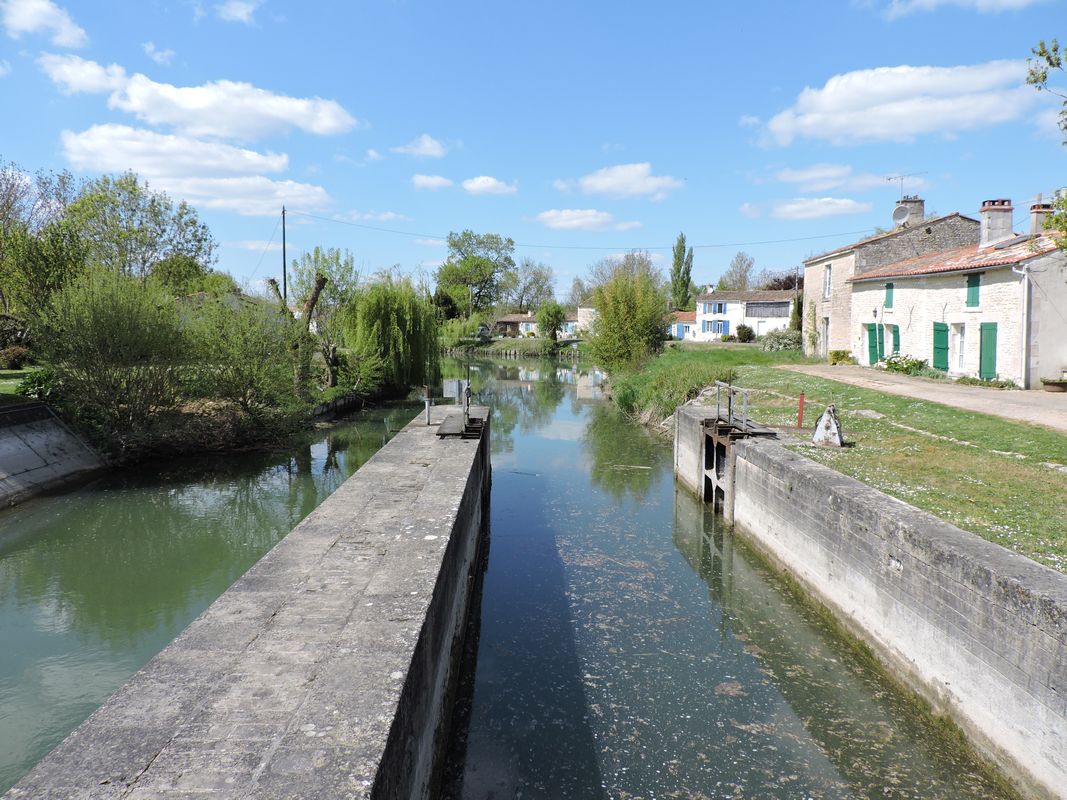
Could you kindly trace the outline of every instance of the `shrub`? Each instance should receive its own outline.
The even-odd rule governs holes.
[[[775,352],[790,350],[800,350],[802,346],[802,336],[800,330],[782,329],[769,332],[762,339],[761,347],[764,351]]]
[[[846,350],[831,350],[828,354],[828,360],[830,365],[847,364],[855,363],[850,351]]]
[[[536,337],[536,333],[532,331],[528,331],[526,334],[527,339],[528,338],[534,338]]]
[[[720,341],[725,342],[732,342],[737,341],[736,335],[730,334],[723,334],[720,339]]]
[[[755,335],[753,330],[750,326],[743,324],[737,325],[736,336],[738,342],[747,343],[755,341]]]
[[[1015,382],[1009,379],[985,379],[968,376],[961,376],[954,382],[964,385],[970,385],[998,389],[1018,389],[1019,387]]]
[[[735,368],[708,364],[692,369],[679,370],[675,369],[660,370],[649,376],[646,372],[631,373],[618,377],[612,384],[612,397],[621,410],[632,416],[652,411],[661,419],[671,415],[677,407],[696,397],[703,388],[717,382],[734,383],[739,375]]]
[[[598,314],[590,342],[593,359],[611,372],[635,366],[661,350],[664,342],[664,296],[647,273],[617,268],[611,278],[596,290],[594,297]]]
[[[886,357],[885,362],[886,370],[916,376],[922,374],[924,370],[930,369],[927,361],[898,353],[894,353]]]
[[[439,326],[439,340],[442,347],[455,347],[462,342],[478,338],[479,324],[475,318],[466,319],[457,318],[446,321]]]
[[[0,350],[0,368],[11,370],[20,370],[30,361],[30,351],[27,347],[19,345],[11,345]]]
[[[158,287],[109,271],[99,270],[82,275],[55,293],[41,315],[36,336],[41,359],[53,368],[62,385],[66,413],[86,421],[104,445],[115,436],[144,426],[154,413],[173,407],[179,398],[181,367],[187,349],[175,302]]]
[[[62,397],[62,382],[54,370],[48,367],[44,367],[29,374],[21,380],[16,389],[16,394],[52,404],[60,404]]]

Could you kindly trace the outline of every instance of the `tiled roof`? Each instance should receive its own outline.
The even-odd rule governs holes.
[[[676,322],[684,323],[689,322],[696,322],[696,311],[674,311],[668,315]]]
[[[531,316],[524,313],[517,313],[515,314],[511,314],[503,315],[497,319],[497,323],[508,323],[512,322],[516,323],[525,322],[536,322],[536,316]]]
[[[895,228],[895,229],[877,234],[858,241],[812,257],[804,260],[803,264],[809,264],[833,256],[847,252],[854,249],[874,242],[893,237],[918,226]],[[953,217],[959,217],[974,222],[978,221],[954,211],[954,213],[923,221],[923,227],[928,226]]]
[[[1038,236],[1021,235],[992,246],[980,248],[973,244],[953,249],[902,260],[848,279],[852,283],[896,277],[907,277],[1009,266],[1052,252],[1056,249],[1056,244],[1049,235],[1042,234]]]
[[[795,290],[764,290],[730,291],[722,290],[698,295],[697,302],[778,302],[791,301],[796,295]]]

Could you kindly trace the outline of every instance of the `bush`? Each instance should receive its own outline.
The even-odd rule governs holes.
[[[479,322],[474,318],[466,319],[457,318],[448,320],[439,326],[439,340],[442,347],[454,347],[465,341],[473,340],[478,338]]]
[[[747,343],[755,341],[755,335],[753,330],[750,326],[743,324],[737,326],[736,332],[737,342]]]
[[[0,368],[11,370],[20,370],[30,361],[30,350],[26,347],[19,345],[11,345],[0,350]]]
[[[616,269],[612,277],[595,291],[595,303],[598,313],[590,343],[592,355],[597,362],[610,371],[634,367],[662,350],[664,339],[664,315],[665,297],[647,273],[633,272],[621,267]]]
[[[802,336],[800,331],[788,329],[770,331],[762,339],[761,346],[764,351],[776,352],[790,350],[800,350],[802,346]]]
[[[186,354],[186,343],[173,299],[157,287],[110,271],[96,271],[82,275],[55,293],[40,317],[36,338],[41,359],[52,367],[63,386],[64,411],[88,424],[92,434],[105,446],[125,432],[144,427],[153,414],[173,407],[179,398],[181,370]]]
[[[1009,379],[985,379],[968,376],[961,376],[954,382],[964,385],[970,385],[998,389],[1018,389],[1019,387],[1015,382]]]
[[[923,374],[924,370],[929,370],[930,368],[927,361],[898,353],[894,353],[886,357],[885,362],[885,368],[889,371],[915,376]]]
[[[16,393],[22,396],[53,404],[60,405],[62,398],[62,382],[54,370],[48,367],[44,367],[33,372],[22,379],[16,389]]]
[[[852,356],[850,351],[846,350],[831,350],[828,354],[828,360],[830,365],[847,364],[851,364],[856,363]]]
[[[737,370],[731,367],[706,364],[693,369],[677,370],[659,370],[650,379],[645,373],[632,373],[621,376],[612,382],[612,397],[620,409],[631,416],[652,411],[661,419],[671,415],[678,406],[696,397],[703,388],[717,382],[734,383],[738,376]]]
[[[737,341],[737,337],[732,334],[723,334],[720,339],[720,341],[725,342],[732,342]]]

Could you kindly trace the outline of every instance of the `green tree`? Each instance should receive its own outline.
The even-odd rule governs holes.
[[[62,220],[53,220],[36,232],[23,224],[0,229],[0,274],[7,313],[28,323],[47,306],[53,294],[86,270],[88,247],[74,226]]]
[[[67,208],[66,217],[81,229],[89,244],[91,257],[96,262],[116,272],[146,280],[156,264],[170,257],[183,255],[206,267],[213,263],[216,244],[206,225],[200,221],[195,210],[183,201],[176,205],[165,193],[152,191],[147,182],[142,183],[135,173],[128,172],[116,177],[104,176],[86,186],[78,198]]]
[[[550,338],[552,342],[557,342],[557,333],[566,320],[566,313],[563,307],[553,299],[549,299],[542,303],[538,311],[537,320],[541,336]]]
[[[1048,43],[1043,40],[1031,51],[1034,57],[1028,60],[1028,68],[1027,83],[1034,86],[1039,91],[1046,91],[1060,98],[1062,102],[1059,114],[1059,126],[1064,135],[1063,145],[1067,145],[1067,90],[1049,86],[1049,72],[1065,73],[1064,57],[1065,53],[1055,38]],[[1054,209],[1044,224],[1047,230],[1062,233],[1067,231],[1067,196],[1060,194],[1053,203]],[[1060,235],[1055,239],[1060,248],[1067,250],[1067,236]]]
[[[203,290],[202,287],[209,270],[189,255],[177,253],[165,257],[152,266],[151,279],[162,287],[176,296],[190,295]]]
[[[694,253],[692,247],[686,248],[686,239],[684,233],[680,233],[673,248],[673,258],[670,276],[671,306],[675,309],[686,309],[691,301],[690,288]]]
[[[751,287],[753,270],[755,265],[754,259],[742,250],[735,255],[726,271],[720,278],[716,287],[719,290],[745,291]]]
[[[458,306],[467,310],[467,317],[478,311],[484,311],[501,301],[515,272],[514,251],[514,240],[495,234],[476,234],[470,230],[465,230],[460,233],[451,232],[448,236],[448,258],[437,270],[435,275],[438,288],[442,288],[454,298]]]
[[[598,314],[593,326],[593,334],[590,340],[594,359],[609,370],[632,368],[662,349],[665,332],[665,296],[647,272],[633,272],[621,265],[614,275],[595,291],[595,304]]]
[[[355,266],[354,256],[347,250],[342,251],[336,248],[323,248],[316,246],[313,250],[304,252],[299,259],[294,259],[290,269],[292,296],[301,304],[305,303],[315,289],[317,278],[327,279],[312,307],[309,329],[313,331],[326,367],[325,384],[330,387],[337,385],[341,363],[339,349],[342,339],[342,310],[354,297],[359,286],[360,275]]]

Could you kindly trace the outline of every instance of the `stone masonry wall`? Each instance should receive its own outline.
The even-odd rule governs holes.
[[[934,222],[915,224],[895,235],[876,240],[857,248],[855,275],[862,275],[872,270],[903,260],[930,253],[950,250],[969,244],[978,245],[980,222],[963,217],[954,215]]]
[[[734,521],[742,533],[803,584],[873,649],[897,674],[958,723],[971,740],[1033,797],[1067,797],[1067,576],[1041,566],[765,440],[748,439],[735,444]]]

